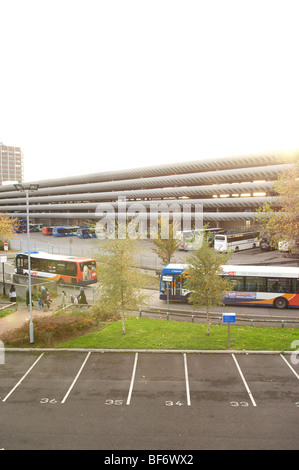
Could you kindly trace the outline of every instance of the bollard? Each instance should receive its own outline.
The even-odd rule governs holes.
[[[284,320],[282,320],[282,326],[280,327],[284,328]]]
[[[139,317],[142,317],[142,310],[140,306],[139,309]]]
[[[192,315],[192,321],[194,324],[194,315]]]

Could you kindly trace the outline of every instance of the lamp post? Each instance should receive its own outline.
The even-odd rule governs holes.
[[[26,205],[27,227],[27,240],[28,262],[28,277],[29,281],[28,285],[29,289],[29,300],[30,314],[29,331],[30,343],[34,343],[34,335],[32,317],[32,300],[31,277],[31,267],[30,246],[30,242],[29,219],[29,192],[32,192],[38,190],[39,184],[30,184],[27,186],[23,186],[25,185],[19,183],[14,185],[16,190],[21,192],[25,192],[26,198]]]

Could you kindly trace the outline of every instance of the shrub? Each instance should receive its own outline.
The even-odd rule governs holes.
[[[92,307],[92,312],[94,315],[97,321],[102,322],[111,321],[115,321],[120,319],[120,313],[116,312],[114,307],[113,306],[105,305],[105,306],[99,303],[98,304],[94,304]]]
[[[54,345],[59,342],[69,339],[84,333],[91,329],[93,325],[93,320],[83,316],[62,315],[58,316],[43,317],[33,320],[34,332],[34,346],[44,346],[49,347]],[[1,339],[7,347],[8,346],[21,347],[29,345],[29,326],[27,322],[21,327],[2,335]]]

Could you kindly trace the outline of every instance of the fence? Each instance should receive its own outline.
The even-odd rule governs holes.
[[[10,310],[14,309],[16,312],[18,305],[16,302],[11,302],[11,303],[3,305],[2,307],[0,303],[0,315],[3,316],[4,316],[4,311],[6,310]],[[1,361],[0,363],[1,365]]]
[[[206,314],[194,314],[186,313],[186,311],[177,309],[167,309],[151,307],[147,308],[143,308],[139,307],[139,312],[133,311],[132,310],[131,314],[139,315],[141,318],[144,314],[151,316],[151,315],[158,316],[165,315],[166,320],[170,320],[172,316],[175,320],[180,320],[184,318],[194,323],[197,319],[199,323],[202,320],[206,320]],[[253,318],[249,316],[240,314],[236,316],[236,322],[246,322],[250,323],[250,326],[254,326],[254,323],[260,324],[264,324],[264,326],[269,326],[269,324],[280,326],[284,328],[288,323],[293,325],[295,324],[299,324],[299,319],[293,318],[276,319],[272,316],[271,319]],[[82,305],[78,304],[69,304],[60,310],[67,310],[71,308],[77,309],[84,308],[88,310],[93,305],[91,304]],[[215,323],[222,324],[222,314],[220,313],[210,312],[210,320]]]
[[[139,308],[139,317],[142,317],[143,314],[156,315],[165,315],[167,320],[169,320],[171,316],[179,318],[187,318],[194,323],[196,319],[201,320],[206,320],[206,314],[194,314],[186,313],[186,311],[177,309],[167,309],[151,307],[149,308]],[[236,314],[236,322],[249,322],[251,327],[255,323],[262,324],[266,324],[268,327],[270,323],[271,324],[280,325],[283,329],[288,323],[293,324],[299,324],[299,318],[292,318],[276,319],[275,317],[271,317],[271,319],[263,319],[261,315],[259,318],[251,316],[251,317],[246,314]],[[222,313],[210,312],[210,320],[222,325]]]

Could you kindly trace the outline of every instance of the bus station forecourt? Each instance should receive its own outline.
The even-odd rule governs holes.
[[[198,463],[196,450],[211,449],[298,449],[299,413],[299,363],[297,349],[290,344],[290,351],[236,351],[232,348],[225,351],[151,350],[73,350],[25,348],[21,350],[7,349],[0,367],[0,449],[103,449],[110,458],[118,451],[147,451],[137,464],[149,463],[150,450],[179,452],[183,462]],[[66,252],[73,255],[92,254],[93,239],[66,238],[46,239],[41,233],[30,233],[31,248],[42,251],[43,244],[47,244],[50,252]],[[287,266],[289,261],[276,252],[262,252],[258,247],[234,254],[229,262],[236,264]],[[290,315],[290,309],[227,306],[215,311],[227,313],[252,310],[255,314],[281,318]],[[153,258],[149,240],[142,242],[141,263]],[[16,251],[24,251],[26,234],[18,234],[12,245]],[[152,307],[166,305],[155,291],[152,298]],[[24,318],[29,312],[20,310],[8,316],[13,319]],[[178,252],[175,262],[184,261],[189,253]],[[179,305],[191,315],[190,305]],[[93,286],[86,289],[91,301]],[[0,318],[0,329],[8,317]],[[7,270],[14,270],[13,266],[8,265]],[[292,315],[297,317],[295,308]]]
[[[145,460],[152,450],[170,450],[188,455],[196,463],[198,449],[298,449],[299,367],[296,349],[284,352],[250,351],[184,351],[165,351],[70,350],[26,348],[22,351],[6,349],[5,354],[5,364],[0,365],[0,447],[6,449],[104,449],[105,453],[120,450],[145,450]],[[276,252],[262,253],[258,247],[250,250],[234,254],[232,259],[246,265],[251,260],[276,264],[287,260]],[[92,241],[75,239],[72,245],[73,254],[87,242],[85,248],[92,247]],[[282,315],[290,312],[266,308],[267,313]],[[32,233],[32,243],[42,242],[42,235]],[[149,244],[144,242],[144,256],[148,254]],[[223,311],[235,311],[230,307],[224,307]],[[152,303],[162,303],[156,296]],[[18,240],[25,238],[25,234],[19,234]],[[186,253],[180,253],[180,257],[186,257]],[[20,312],[11,315],[19,316]]]

